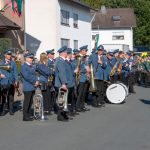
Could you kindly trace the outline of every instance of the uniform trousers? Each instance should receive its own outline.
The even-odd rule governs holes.
[[[128,77],[129,91],[131,93],[135,92],[134,91],[134,87],[135,81],[134,73],[130,73]]]
[[[70,105],[69,110],[70,112],[74,112],[75,108],[75,91],[74,87],[70,87],[69,89],[68,87],[68,102]]]
[[[78,86],[77,92],[78,96],[77,95],[76,109],[81,109],[85,107],[85,101],[88,88],[88,82],[80,82]]]
[[[46,86],[45,90],[41,90],[43,98],[43,103],[44,111],[52,111],[52,103],[51,105],[52,101],[51,103],[51,97],[50,92],[48,86]]]
[[[110,80],[111,83],[116,83],[118,80],[118,75],[115,75],[111,77]]]
[[[8,86],[6,86],[2,85],[1,88],[2,102],[2,110],[7,110],[8,108],[9,111],[13,111],[13,105],[14,99],[15,89],[13,84],[12,84]]]
[[[100,104],[104,104],[105,102],[106,90],[106,86],[103,80],[101,80],[95,79],[95,82],[97,87],[97,91],[96,92],[92,94],[93,98],[93,106],[98,106]]]
[[[32,110],[31,109],[33,102],[33,97],[35,93],[35,91],[24,91],[23,94],[24,92],[24,96],[23,111],[23,117],[26,118],[32,116],[33,116]]]

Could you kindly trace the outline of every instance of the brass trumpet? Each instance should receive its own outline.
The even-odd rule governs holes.
[[[91,71],[90,76],[90,84],[89,91],[92,92],[96,92],[97,91],[96,82],[95,84],[94,74],[93,65],[91,63],[90,68]]]
[[[0,69],[4,70],[9,71],[12,69],[10,65],[0,65]]]

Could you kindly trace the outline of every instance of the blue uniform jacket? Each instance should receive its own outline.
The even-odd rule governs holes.
[[[80,68],[80,82],[83,83],[87,81],[88,81],[87,70],[86,71],[86,66],[88,66],[88,61],[86,60],[86,56],[84,56],[81,61]]]
[[[47,66],[44,64],[37,64],[36,69],[39,74],[39,79],[40,83],[48,83],[48,78],[51,74],[52,76],[52,73],[48,67],[49,66]]]
[[[71,61],[66,60],[67,64],[66,63],[67,75],[68,85],[66,86],[70,87],[74,87],[75,85],[74,71],[74,68],[72,66]]]
[[[59,87],[58,88],[62,86],[62,84],[66,84],[67,85],[68,84],[67,75],[68,71],[67,73],[67,66],[66,68],[67,64],[66,60],[62,59],[64,58],[59,57],[56,59],[55,66],[55,87]]]
[[[48,59],[48,67],[50,68],[55,68],[55,64],[55,60],[51,61],[53,60]],[[52,71],[54,72],[51,71],[52,74],[55,74],[55,69]]]
[[[103,55],[103,64],[102,65],[98,63],[98,55],[99,54],[95,53],[91,55],[89,59],[89,64],[92,64],[93,65],[94,75],[95,79],[102,80],[107,80],[107,76],[105,72],[104,71],[106,68],[107,66],[106,59]]]
[[[34,86],[36,81],[38,81],[38,77],[37,79],[36,74],[35,70],[36,70],[35,66],[31,66],[29,65],[25,62],[21,67],[21,76],[23,84],[23,91],[34,91],[35,90],[35,86]]]
[[[107,80],[110,80],[110,73],[114,66],[116,62],[116,60],[112,58],[110,61],[107,57],[107,61],[106,59],[107,63],[106,61],[107,65],[107,66],[105,70],[106,70],[105,73],[106,71]]]
[[[0,72],[5,75],[6,78],[4,78],[0,79],[1,86],[2,85],[9,85],[14,84],[17,80],[18,82],[18,74],[16,64],[15,62],[11,60],[9,64],[7,64],[11,66],[11,70],[10,71],[2,70],[1,68]],[[0,65],[7,65],[5,60],[4,60],[0,62]]]

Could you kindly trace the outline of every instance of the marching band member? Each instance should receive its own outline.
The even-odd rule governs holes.
[[[71,63],[72,62],[71,57],[72,59],[72,50],[73,49],[69,48],[67,50],[67,59],[66,57],[67,67],[66,65],[67,70],[68,84],[67,83],[68,91],[68,103],[72,104],[70,106],[69,112],[70,110],[69,115],[71,116],[75,116],[76,112],[75,114],[75,81],[74,74],[74,70]]]
[[[50,103],[51,101],[50,106],[52,111],[53,109],[55,113],[57,111],[57,107],[55,103],[56,99],[56,93],[54,85],[55,77],[55,51],[53,48],[52,50],[48,50],[46,51],[48,58],[48,66],[51,72],[52,73],[49,77],[48,87],[50,92],[50,100],[51,98]]]
[[[76,75],[75,71],[77,64],[77,58],[79,55],[79,50],[78,49],[74,49],[73,52],[71,60],[71,63],[72,69],[74,72],[73,76],[74,78],[75,83],[74,90],[75,98],[74,96],[75,102],[76,104],[77,98],[77,88],[76,79]],[[74,113],[79,114],[77,112]]]
[[[113,53],[114,57],[112,59],[112,63],[114,64],[112,70],[114,69],[115,70],[113,75],[109,77],[111,78],[110,79],[111,83],[114,83],[118,81],[118,75],[117,70],[117,66],[119,62],[118,56],[119,52],[119,51],[117,48]]]
[[[119,51],[118,57],[119,63],[117,64],[117,68],[118,80],[125,84],[126,86],[127,84],[125,76],[125,66],[126,62],[124,52],[123,51]]]
[[[80,80],[75,82],[79,82],[78,86],[77,87],[77,93],[78,91],[77,95],[76,110],[78,112],[82,112],[89,111],[89,109],[85,107],[85,101],[88,88],[88,78],[89,78],[87,73],[91,72],[90,71],[88,66],[88,62],[86,60],[86,56],[88,49],[88,45],[80,47],[80,52],[79,54],[81,58],[81,64],[80,62],[79,67],[78,65],[75,71],[77,75],[78,73],[79,75],[79,79],[77,80]]]
[[[104,79],[105,81],[107,77],[104,73],[105,68],[106,70],[106,61],[104,57],[103,58],[103,53],[104,49],[103,45],[100,45],[97,49],[97,53],[93,53],[90,58],[88,63],[93,65],[94,72],[94,76],[97,88],[97,90],[94,94],[93,92],[93,106],[96,107],[100,107],[105,106],[105,100],[104,102],[105,96],[105,92]]]
[[[68,90],[68,80],[67,76],[68,72],[67,71],[67,66],[66,68],[67,64],[66,60],[67,56],[67,46],[64,46],[58,50],[59,56],[56,60],[55,67],[55,86],[58,93],[59,89],[59,88],[63,88],[64,90]],[[66,113],[63,109],[62,111],[62,108],[58,108],[57,120],[60,121],[68,121],[69,117],[68,118],[67,111]]]
[[[106,68],[107,72],[107,78],[110,82],[111,80],[110,73],[114,66],[116,62],[113,56],[114,56],[114,53],[112,52],[108,52],[107,55],[107,70]]]
[[[1,70],[1,73],[4,75],[2,79],[1,77],[1,85],[2,101],[2,111],[1,115],[4,116],[6,114],[7,110],[8,107],[9,113],[10,115],[14,115],[13,105],[14,99],[15,90],[15,86],[17,86],[18,78],[18,76],[16,64],[11,58],[12,53],[10,49],[6,50],[4,54],[5,58],[2,62],[1,60],[1,65],[10,65],[11,68],[10,71],[6,70]],[[4,77],[5,75],[5,79]]]
[[[76,60],[76,58],[78,55],[79,54],[79,50],[78,49],[74,49],[73,52],[71,60]]]
[[[51,73],[49,68],[48,67],[48,58],[46,53],[41,53],[40,56],[40,60],[36,67],[37,72],[39,73],[39,77],[40,87],[43,98],[44,114],[47,115],[51,115],[52,107],[51,97],[50,92],[48,85],[48,77],[53,73]]]
[[[23,121],[32,121],[33,119],[33,115],[31,111],[31,107],[33,102],[33,95],[34,97],[36,86],[37,88],[39,86],[39,82],[37,76],[36,78],[36,73],[35,71],[36,69],[37,68],[32,65],[34,56],[32,53],[26,53],[24,56],[25,60],[24,64],[21,67],[21,75],[23,83],[24,102],[23,105]]]
[[[130,52],[127,52],[126,54],[128,69],[128,74],[127,78],[128,80],[129,92],[131,93],[135,93],[134,88],[134,82],[135,84],[134,80],[135,82],[134,76],[135,72],[134,67],[134,62],[132,58],[131,59],[132,55]]]

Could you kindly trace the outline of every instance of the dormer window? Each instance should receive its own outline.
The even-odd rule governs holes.
[[[112,20],[115,21],[120,21],[121,17],[122,16],[112,16]]]

